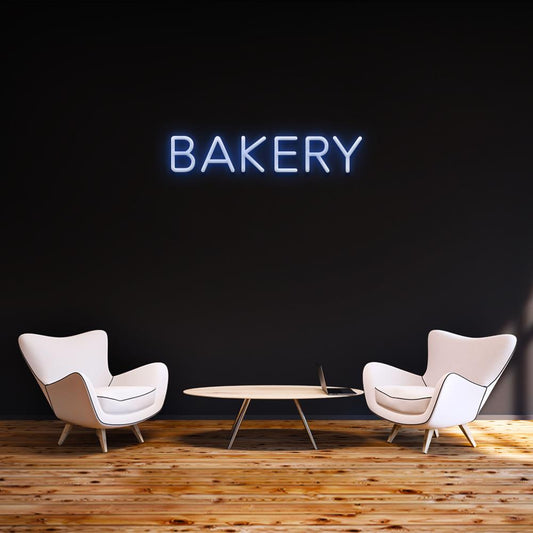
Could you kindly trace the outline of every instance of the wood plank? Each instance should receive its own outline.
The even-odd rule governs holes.
[[[421,524],[439,526],[456,526],[481,524],[500,525],[516,524],[529,527],[533,527],[533,517],[531,513],[506,515],[497,513],[491,515],[472,513],[427,513],[419,514],[411,512],[395,514],[393,519],[389,513],[378,512],[366,514],[354,512],[345,514],[339,513],[325,513],[317,516],[312,513],[292,514],[279,513],[270,514],[254,513],[243,518],[243,513],[230,514],[192,513],[181,513],[177,511],[173,513],[145,514],[118,514],[109,512],[104,514],[49,514],[45,516],[31,515],[0,515],[0,526],[27,524],[46,526],[65,525],[112,525],[116,526],[129,525],[148,525],[152,526],[169,525],[255,525],[282,525],[286,526],[301,525],[353,525],[357,526],[376,525],[386,526],[397,523],[406,527]]]
[[[531,483],[533,478],[526,477],[522,469],[514,468],[464,470],[458,469],[375,469],[359,468],[351,470],[345,469],[293,469],[289,467],[285,469],[273,468],[269,469],[247,468],[246,476],[263,485],[296,484],[312,485],[326,482],[334,484],[364,484],[397,482],[399,478],[408,483],[412,480],[419,484],[451,483],[468,485],[475,480],[492,484]],[[127,468],[123,467],[102,469],[97,472],[93,470],[61,469],[42,469],[38,472],[28,469],[2,471],[2,483],[35,483],[44,477],[53,477],[56,485],[75,483],[87,484],[94,483],[116,484],[123,483],[126,478],[131,484],[140,483],[145,484],[160,483],[170,479],[171,475],[179,476],[179,484],[204,482],[228,484],[238,484],[242,482],[243,474],[241,469],[221,468],[208,469],[176,468],[143,469],[134,466]]]
[[[8,505],[33,502],[38,503],[48,502],[61,503],[90,503],[105,502],[153,504],[151,503],[195,504],[202,505],[228,503],[234,504],[249,503],[259,504],[270,503],[280,504],[301,503],[311,504],[326,503],[335,505],[345,502],[357,503],[378,502],[382,504],[416,502],[431,503],[460,502],[472,504],[496,504],[507,503],[532,504],[533,499],[531,493],[505,494],[505,496],[489,493],[473,493],[469,491],[454,493],[437,493],[431,494],[420,491],[409,493],[394,492],[390,493],[373,492],[353,493],[293,493],[285,494],[260,492],[240,494],[211,494],[207,492],[200,494],[191,494],[187,492],[165,492],[161,486],[159,491],[132,493],[128,492],[124,493],[93,493],[87,494],[86,490],[78,493],[67,490],[63,493],[36,493],[29,491],[25,494],[4,495],[1,500],[1,505]]]
[[[407,528],[394,523],[385,526],[381,524],[376,526],[366,524],[362,530],[352,525],[336,525],[332,526],[323,524],[300,526],[291,526],[290,533],[359,533],[379,531],[380,533],[391,531],[425,533],[433,533],[439,530],[448,532],[457,530],[447,527],[435,529],[434,525],[430,526],[416,525],[416,529],[411,527]],[[221,526],[209,525],[207,529],[202,528],[202,530],[217,533],[287,533],[287,526],[263,526],[250,524],[245,526],[225,525]],[[473,526],[461,525],[461,533],[488,533],[531,532],[530,526],[514,524],[510,525],[487,526],[477,524]],[[67,526],[53,526],[54,533],[71,533],[93,531],[100,533],[116,533],[118,529],[114,526],[77,526],[71,524]],[[198,533],[198,526],[183,526],[179,525],[167,526],[158,525],[157,533]],[[22,525],[24,526],[10,526],[9,531],[13,533],[42,533],[42,526]],[[151,533],[155,530],[150,526],[120,526],[120,533]]]
[[[441,496],[450,494],[467,495],[476,495],[491,494],[504,497],[517,494],[533,495],[533,489],[530,485],[513,483],[493,485],[485,483],[470,485],[449,483],[441,486],[411,483],[379,484],[369,484],[353,485],[349,484],[337,485],[330,484],[296,485],[289,484],[281,486],[274,484],[267,486],[251,482],[228,485],[222,485],[210,483],[178,484],[180,482],[173,482],[154,484],[91,484],[88,489],[88,484],[40,485],[27,484],[23,485],[5,485],[0,488],[0,496],[11,494],[37,495],[48,494],[103,494],[107,495],[120,494],[146,494],[163,495],[192,494],[196,493],[213,495],[234,494],[261,494],[318,495],[322,494],[343,495],[347,494],[352,495],[371,494],[375,495],[392,494],[407,495],[418,494],[428,497],[435,495]]]
[[[193,502],[177,498],[172,501],[160,502],[153,499],[148,507],[140,507],[137,502],[121,502],[121,512],[131,515],[133,522],[136,515],[154,515],[154,517],[179,511],[180,514],[214,513],[218,516],[251,512],[255,514],[286,515],[301,515],[306,514],[331,515],[331,502],[312,501],[298,502],[285,502],[281,508],[278,502],[249,501],[239,502],[226,502],[222,499],[212,499],[211,501]],[[347,515],[351,513],[363,514],[386,513],[392,508],[395,514],[448,514],[452,512],[462,514],[484,514],[529,515],[533,521],[533,503],[499,503],[496,509],[493,505],[479,504],[472,502],[381,502],[363,503],[353,500],[351,501],[339,501],[335,503],[335,514]],[[36,503],[12,503],[0,504],[0,515],[49,515],[61,514],[98,515],[107,513],[113,506],[108,502],[84,502],[82,507],[79,501],[65,502],[49,502],[43,501]]]

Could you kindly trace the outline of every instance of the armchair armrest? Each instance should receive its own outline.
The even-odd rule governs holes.
[[[55,414],[59,419],[72,424],[88,427],[99,428],[103,426],[99,419],[100,407],[94,388],[90,380],[82,373],[78,372],[74,372],[52,383],[45,386],[50,403]]]
[[[143,386],[143,385],[156,387],[158,388],[163,386],[165,390],[168,382],[168,370],[166,365],[161,362],[153,362],[120,374],[113,377],[111,384],[113,386]]]
[[[372,388],[376,385],[424,385],[423,381],[421,376],[412,373],[384,363],[376,362],[371,362],[366,364],[363,370],[363,383],[366,392],[365,380]]]
[[[465,424],[474,420],[477,416],[482,404],[486,391],[486,387],[471,381],[464,377],[456,373],[451,372],[442,376],[435,388],[435,392],[427,411],[430,415],[426,426],[439,428]]]
[[[375,386],[392,385],[415,385],[417,386],[424,385],[422,377],[390,365],[378,362],[371,362],[366,364],[363,370],[363,387],[365,394],[365,399],[370,410],[373,412],[382,416],[381,412],[383,409],[376,403],[375,390]]]
[[[141,385],[151,386],[156,387],[155,408],[158,412],[162,407],[166,397],[169,375],[167,366],[161,362],[153,362],[115,376],[113,378],[111,382],[111,386],[130,386]]]

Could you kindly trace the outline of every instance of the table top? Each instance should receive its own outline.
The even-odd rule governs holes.
[[[325,399],[351,397],[353,394],[342,394],[328,395],[322,390],[320,386],[300,385],[235,385],[231,386],[219,386],[192,388],[184,390],[184,393],[189,395],[216,398],[239,399],[289,400],[292,399]],[[363,395],[363,390],[352,388],[354,395]]]

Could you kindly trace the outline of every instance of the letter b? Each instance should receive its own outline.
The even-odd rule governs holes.
[[[171,136],[171,151],[170,155],[171,161],[171,171],[178,173],[185,173],[191,171],[195,166],[195,157],[191,154],[194,147],[194,142],[192,138],[187,136],[181,135],[183,136]],[[190,164],[186,167],[182,167],[176,166],[176,161],[178,157],[188,157]],[[176,150],[176,141],[186,141],[188,144],[188,148],[185,150]]]

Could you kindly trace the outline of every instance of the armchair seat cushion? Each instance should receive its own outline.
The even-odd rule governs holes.
[[[383,407],[404,414],[421,414],[426,410],[434,393],[434,387],[418,386],[380,386],[375,388],[375,398],[377,403]]]
[[[156,388],[151,386],[110,386],[108,387],[96,387],[95,391],[101,406],[104,411],[109,414],[126,414],[138,411],[150,406],[155,402]]]

